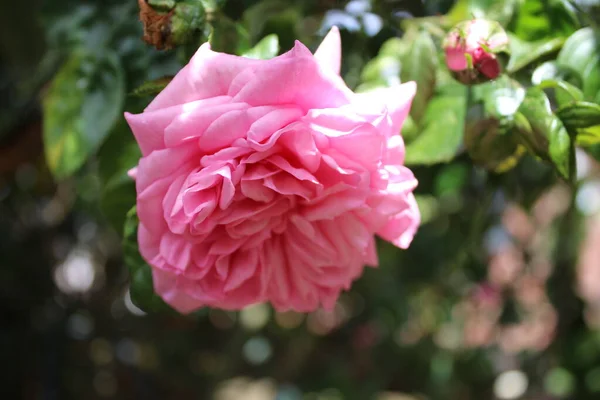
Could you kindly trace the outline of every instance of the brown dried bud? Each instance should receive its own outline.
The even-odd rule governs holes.
[[[138,0],[138,3],[140,10],[139,16],[144,28],[144,33],[143,40],[147,43],[160,50],[173,48],[174,44],[171,39],[171,18],[174,12],[174,9],[166,12],[157,11],[147,3],[147,0]]]
[[[206,17],[206,13],[201,0],[185,0],[176,2],[172,0],[138,0],[140,11],[140,19],[144,26],[144,33],[143,40],[159,50],[168,49],[190,42],[197,38],[199,43],[202,39],[206,39],[207,30]]]

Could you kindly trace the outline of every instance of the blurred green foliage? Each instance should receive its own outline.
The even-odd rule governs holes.
[[[94,399],[98,398],[303,400],[346,399],[406,400],[411,399],[598,399],[600,394],[600,240],[600,75],[599,2],[594,0],[444,0],[440,1],[336,0],[199,0],[205,15],[187,20],[198,34],[177,36],[186,43],[164,52],[144,43],[137,1],[101,0],[30,0],[0,5],[0,347],[1,361],[8,369],[1,379],[2,398]],[[188,60],[206,35],[215,49],[256,58],[269,58],[289,50],[298,39],[314,50],[332,24],[341,28],[343,45],[342,75],[351,89],[366,91],[414,79],[420,88],[402,133],[407,144],[406,161],[420,181],[417,196],[424,224],[407,252],[380,242],[380,268],[367,270],[332,313],[277,313],[263,304],[236,313],[205,309],[187,318],[171,312],[152,291],[151,274],[136,250],[135,183],[126,175],[141,157],[121,112],[140,112]],[[500,21],[511,37],[511,55],[505,68],[511,76],[470,88],[455,82],[445,66],[441,42],[453,25],[473,17]],[[158,11],[175,9],[179,1],[150,1]]]

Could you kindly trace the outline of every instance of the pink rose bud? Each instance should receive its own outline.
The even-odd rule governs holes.
[[[143,155],[134,173],[137,193],[138,239],[140,253],[152,268],[154,291],[179,312],[188,313],[205,306],[236,310],[259,302],[269,302],[278,310],[312,311],[321,306],[332,310],[340,293],[362,274],[364,266],[377,266],[375,234],[401,248],[408,248],[419,226],[420,216],[413,192],[418,183],[410,169],[404,166],[404,144],[400,133],[417,88],[414,81],[364,94],[352,93],[340,76],[340,34],[334,27],[314,55],[299,41],[289,52],[269,60],[252,59],[212,51],[209,44],[203,44],[191,60],[141,114],[125,114]]]
[[[508,36],[498,22],[478,19],[462,22],[449,32],[444,41],[443,46],[446,57],[446,63],[455,78],[463,84],[473,84],[488,81],[496,78],[500,75],[502,68],[499,55],[508,51]]]

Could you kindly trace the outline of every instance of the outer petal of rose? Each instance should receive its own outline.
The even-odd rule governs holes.
[[[222,96],[216,98],[206,99],[190,103],[180,106],[181,111],[164,130],[164,142],[167,147],[174,147],[188,140],[198,138],[203,134],[210,124],[222,115],[233,110],[245,109],[248,106],[238,103],[231,103],[229,96]]]
[[[337,26],[333,26],[316,51],[314,55],[317,61],[322,68],[327,69],[338,75],[340,74],[341,64],[341,39],[339,30]]]
[[[161,270],[157,268],[153,268],[152,273],[153,277],[154,291],[169,305],[182,314],[186,314],[205,306],[202,302],[188,295],[182,290],[177,287],[177,275]]]
[[[296,104],[305,111],[316,108],[338,107],[349,103],[353,95],[352,91],[347,87],[341,78],[325,71],[321,70],[314,57],[302,43],[296,41],[295,47],[283,56],[271,60],[255,71],[255,75],[248,82],[234,97],[234,101],[245,102],[254,106],[269,105],[283,105]]]
[[[145,111],[151,111],[204,99],[225,95],[229,93],[232,82],[241,74],[252,76],[254,70],[263,69],[265,65],[279,62],[293,56],[293,50],[282,55],[269,60],[261,60],[242,57],[212,51],[209,43],[204,43],[189,62],[150,104]]]
[[[139,145],[143,156],[147,155],[154,151],[163,149],[167,147],[174,147],[187,139],[201,135],[204,129],[215,119],[228,110],[246,108],[244,104],[231,104],[229,96],[220,96],[207,99],[181,104],[153,111],[148,111],[138,114],[125,113],[125,117]],[[189,127],[196,125],[195,130]]]
[[[364,110],[362,115],[377,115],[376,110],[386,109],[391,121],[382,120],[380,119],[372,122],[378,127],[382,124],[390,124],[389,129],[389,135],[395,135],[400,133],[403,124],[410,111],[412,101],[416,93],[417,85],[412,81],[388,88],[376,89],[367,93],[357,94],[354,104],[356,110],[360,113],[360,110]]]
[[[365,122],[365,119],[352,114],[346,107],[336,109],[328,109],[311,111],[303,120],[307,123],[315,134],[321,134],[327,138],[323,143],[327,143],[327,147],[337,150],[368,169],[372,168],[376,168],[378,162],[382,156],[383,147],[386,142],[386,137],[371,123]]]
[[[377,248],[375,238],[376,237],[372,236],[368,245],[366,249],[365,250],[364,257],[364,261],[368,266],[372,267],[376,267],[379,265],[379,261],[377,252]]]
[[[253,68],[265,61],[250,59],[212,51],[209,43],[204,43],[188,63],[150,104],[145,111],[151,111],[186,103],[197,100],[226,95],[230,84],[236,76],[246,68]]]
[[[193,163],[190,163],[189,155],[194,153],[192,148],[188,145],[175,149],[167,149],[154,152],[148,156],[144,157],[140,160],[136,179],[137,203],[137,210],[140,221],[144,222],[150,231],[157,234],[161,232],[165,227],[165,221],[163,215],[163,199],[167,192],[169,187],[173,181],[172,177],[187,174],[193,167]]]
[[[139,250],[141,255],[147,263],[151,264],[153,259],[159,255],[160,236],[151,233],[147,228],[143,222],[140,222],[138,229],[138,242]]]
[[[420,213],[413,193],[409,194],[407,199],[409,206],[407,209],[393,217],[383,229],[377,233],[378,235],[397,246],[404,249],[408,248],[412,240],[418,229],[420,222]]]
[[[154,183],[164,178],[169,178],[170,182],[172,177],[181,173],[189,167],[194,168],[194,157],[197,153],[197,146],[193,142],[186,145],[171,149],[167,149],[156,151],[149,155],[140,159],[137,169],[136,186],[138,197],[150,186]]]
[[[124,113],[125,117],[137,141],[143,156],[150,154],[153,151],[165,148],[164,137],[164,130],[177,116],[181,114],[182,110],[181,106],[164,109],[150,113],[146,112],[138,114]]]

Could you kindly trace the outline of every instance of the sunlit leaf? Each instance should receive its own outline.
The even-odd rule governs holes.
[[[516,72],[543,57],[559,51],[565,42],[565,38],[556,38],[548,40],[544,39],[534,42],[527,42],[520,39],[517,36],[509,34],[510,40],[510,58],[507,67],[507,72],[512,73]]]
[[[459,84],[454,84],[434,96],[427,106],[421,125],[421,130],[416,138],[406,148],[406,165],[428,165],[450,161],[454,158],[462,144],[465,112],[465,87]]]
[[[277,35],[272,34],[265,37],[258,42],[254,47],[243,54],[244,57],[256,59],[269,59],[274,57],[278,54],[279,50],[279,41]]]
[[[600,143],[600,105],[592,103],[584,102],[579,101],[566,105],[556,110],[556,114],[570,132],[575,132],[577,136],[577,144],[587,147]]]
[[[600,105],[587,102],[579,101],[564,106],[556,110],[556,113],[566,126],[576,128],[585,128],[597,125],[600,125]]]
[[[530,130],[521,129],[519,132],[524,143],[534,154],[543,159],[552,163],[556,169],[563,178],[568,178],[574,176],[572,157],[574,150],[569,133],[561,121],[556,115],[552,113],[549,100],[541,88],[533,87],[528,90],[524,99],[518,111],[527,119]]]
[[[363,69],[361,75],[361,81],[371,83],[378,82],[386,86],[390,86],[394,84],[400,83],[400,77],[401,63],[398,57],[382,55],[381,54],[368,62]]]
[[[524,97],[524,91],[517,83],[507,79],[497,79],[499,80],[477,86],[474,90],[472,103],[467,112],[464,138],[465,146],[471,157],[475,162],[491,170],[498,172],[504,172],[514,167],[524,153],[524,149],[520,144],[514,121],[515,115]]]
[[[418,123],[424,115],[426,106],[435,89],[436,75],[436,70],[438,65],[437,52],[436,47],[430,35],[427,31],[422,30],[420,31],[407,34],[406,40],[410,42],[410,49],[401,57],[401,69],[400,74],[402,82],[413,81],[417,83],[418,90],[416,95],[413,100],[410,114]]]
[[[250,50],[251,46],[249,34],[243,26],[223,16],[212,23],[213,30],[210,37],[211,48],[215,51],[231,54],[241,55]]]
[[[550,80],[545,80],[539,83],[537,86],[542,89],[552,89],[558,106],[562,106],[569,103],[576,101],[583,100],[583,93],[576,87],[566,82],[561,80],[557,80],[549,79]]]
[[[508,0],[504,1],[490,0],[458,0],[448,14],[449,21],[453,25],[465,20],[473,18],[484,18],[496,21],[505,26],[511,21],[519,3],[519,0]]]
[[[405,143],[409,143],[417,137],[419,133],[419,129],[410,115],[409,114],[403,124],[401,133]]]
[[[518,8],[517,17],[514,25],[513,32],[520,38],[527,41],[535,41],[555,37],[566,37],[575,31],[579,26],[579,22],[574,7],[570,4],[568,0],[523,0]]]
[[[564,45],[557,58],[559,64],[570,68],[578,73],[582,80],[582,87],[585,98],[592,101],[597,101],[600,90],[600,34],[589,27],[581,29],[570,36]]]
[[[379,51],[378,55],[385,56],[389,56],[393,57],[400,58],[405,55],[408,51],[410,47],[408,42],[399,38],[396,37],[388,39],[386,42],[384,42]]]
[[[541,64],[533,71],[531,81],[535,85],[539,84],[543,81],[548,80],[564,81],[576,87],[581,87],[581,79],[577,72],[566,66],[562,65],[555,61],[548,61]]]
[[[416,199],[419,209],[421,216],[421,225],[424,225],[431,221],[435,219],[439,213],[439,204],[438,200],[435,196],[431,195],[417,195]]]
[[[576,141],[577,145],[587,148],[587,147],[594,146],[600,144],[600,125],[597,125],[586,128],[582,128],[578,129]]]

